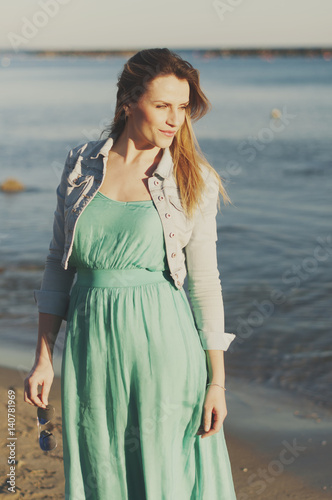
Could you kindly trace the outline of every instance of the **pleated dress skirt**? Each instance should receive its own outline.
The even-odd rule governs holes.
[[[202,422],[207,378],[206,358],[185,291],[177,289],[169,273],[162,226],[159,215],[152,200],[128,202],[113,200],[98,191],[78,219],[69,264],[77,266],[77,278],[71,290],[61,368],[61,384],[64,470],[65,476],[65,500],[236,500],[230,463],[223,428],[218,433],[203,439],[196,434]]]

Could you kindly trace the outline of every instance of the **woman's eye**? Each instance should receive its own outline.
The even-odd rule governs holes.
[[[163,108],[167,106],[165,105],[158,105],[155,107],[159,108]],[[184,109],[184,110],[190,106],[188,105],[182,107],[179,109]]]

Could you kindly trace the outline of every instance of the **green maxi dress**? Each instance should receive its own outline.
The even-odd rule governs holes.
[[[152,200],[124,202],[111,199],[98,191],[78,219],[69,264],[77,266],[77,279],[71,290],[61,368],[63,448],[66,500],[236,500],[230,463],[223,428],[217,433],[204,439],[196,434],[202,420],[207,378],[206,360],[185,291],[176,288],[169,273],[161,220]]]

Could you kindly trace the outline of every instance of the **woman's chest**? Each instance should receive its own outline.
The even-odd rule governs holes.
[[[146,161],[140,164],[134,163],[127,163],[117,154],[110,151],[105,167],[103,178],[99,190],[103,194],[112,199],[126,202],[135,201],[151,200],[151,196],[148,184],[148,180],[152,175],[157,166],[157,157],[150,161]]]
[[[164,232],[166,241],[170,241],[170,246],[172,250],[179,245],[182,249],[188,242],[193,228],[193,221],[187,218],[181,203],[180,193],[173,178],[163,179],[156,175],[149,176],[144,184],[144,190],[130,190],[130,186],[122,191],[123,199],[113,185],[114,190],[109,190],[107,182],[105,184],[106,174],[106,170],[102,173],[82,169],[79,171],[73,171],[68,175],[64,202],[65,208],[65,218],[68,224],[74,225],[76,220],[95,196],[98,191],[108,197],[114,200],[128,201],[133,200],[152,200],[160,218]],[[108,181],[112,180],[110,175]]]

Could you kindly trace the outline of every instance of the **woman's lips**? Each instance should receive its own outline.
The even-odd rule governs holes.
[[[175,132],[167,131],[160,130],[162,133],[168,137],[173,137],[175,134]]]

